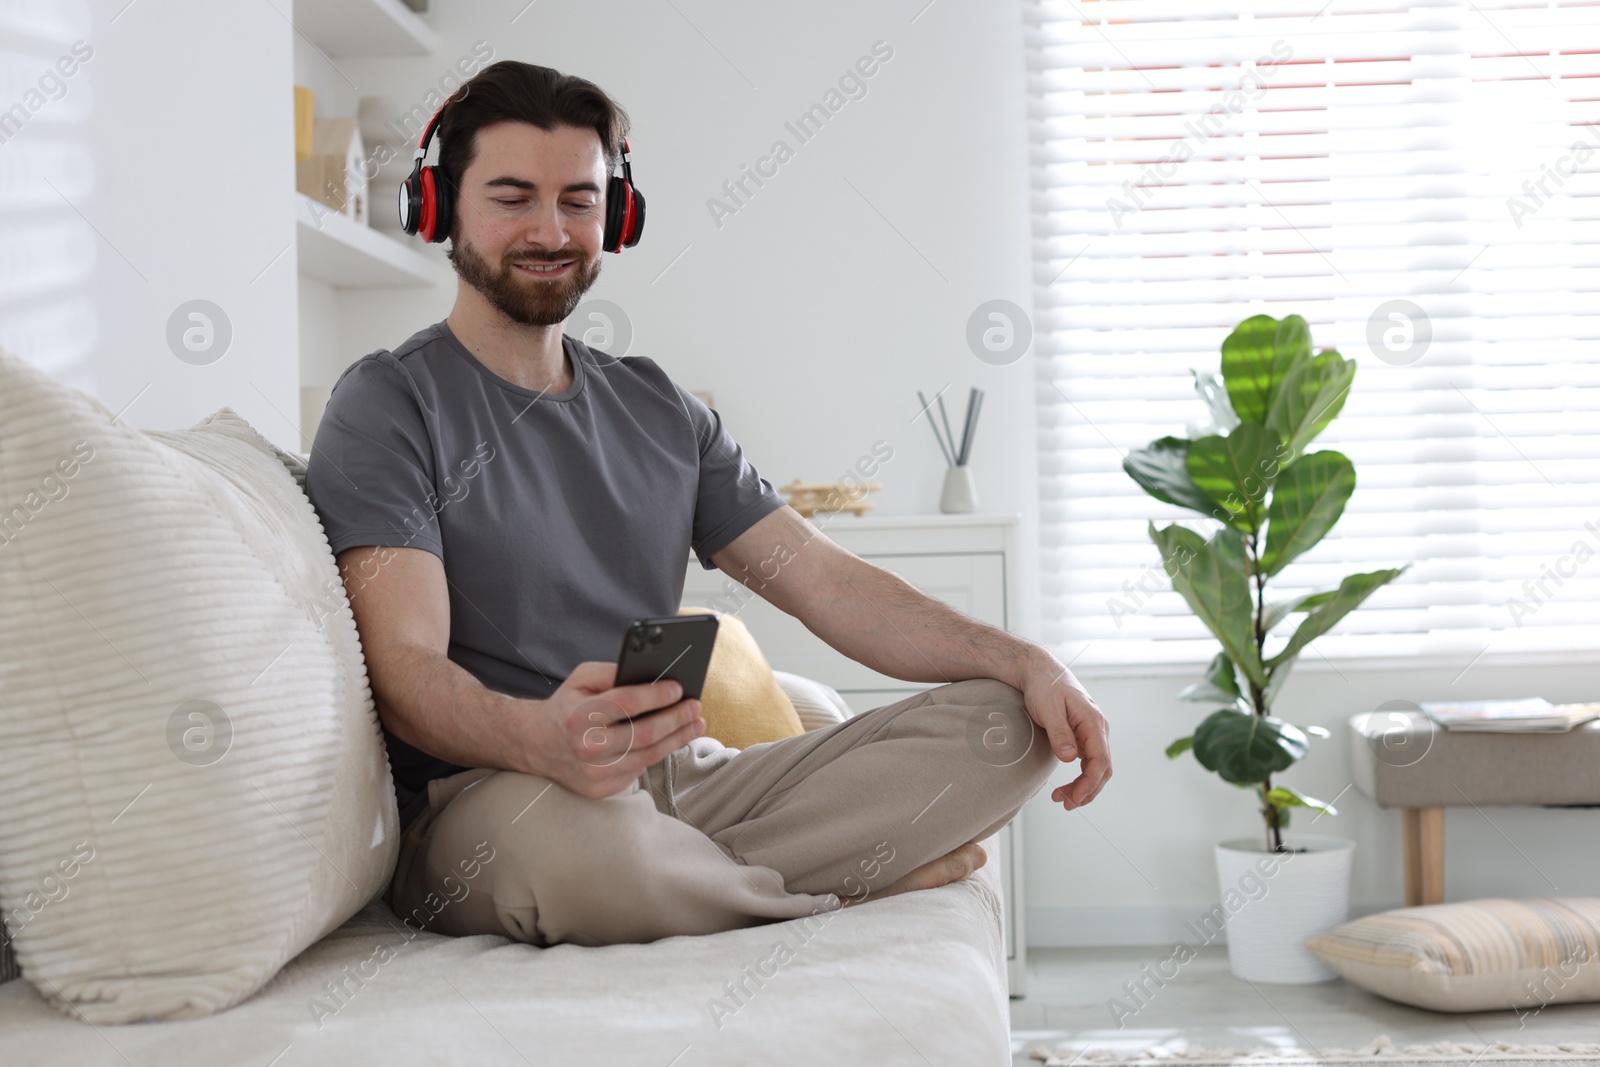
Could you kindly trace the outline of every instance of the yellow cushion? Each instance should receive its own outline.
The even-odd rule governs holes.
[[[683,607],[678,614],[717,614],[719,623],[701,700],[707,735],[729,747],[742,749],[758,744],[803,734],[804,728],[789,697],[783,692],[753,637],[738,617],[700,607]]]

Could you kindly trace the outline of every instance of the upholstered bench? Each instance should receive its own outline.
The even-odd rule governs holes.
[[[1406,900],[1408,905],[1441,903],[1444,896],[1444,808],[1451,807],[1530,806],[1600,806],[1600,719],[1561,733],[1519,734],[1447,731],[1411,705],[1356,715],[1349,720],[1350,769],[1354,786],[1385,808],[1401,808]]]

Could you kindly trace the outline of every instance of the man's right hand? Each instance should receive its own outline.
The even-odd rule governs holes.
[[[704,732],[699,700],[682,698],[681,684],[671,680],[615,687],[616,663],[599,661],[580,662],[550,697],[538,703],[538,745],[529,758],[536,773],[581,796],[597,800],[623,791],[647,769]]]

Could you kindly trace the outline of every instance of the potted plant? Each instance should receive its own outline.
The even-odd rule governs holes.
[[[1333,806],[1273,780],[1307,754],[1310,735],[1328,737],[1322,728],[1303,729],[1273,714],[1274,700],[1302,651],[1379,588],[1401,575],[1405,567],[1350,575],[1332,589],[1273,599],[1269,583],[1332,530],[1357,484],[1353,463],[1337,450],[1305,451],[1340,412],[1357,368],[1332,349],[1312,354],[1309,328],[1302,317],[1256,315],[1241,322],[1222,344],[1220,374],[1195,372],[1196,389],[1210,415],[1192,439],[1165,436],[1127,455],[1123,469],[1154,498],[1199,512],[1217,526],[1209,537],[1181,524],[1148,528],[1175,588],[1222,646],[1201,680],[1180,692],[1179,698],[1214,707],[1193,732],[1168,746],[1170,759],[1188,752],[1223,780],[1256,793],[1263,821],[1263,839],[1222,842],[1216,849],[1232,969],[1238,976],[1259,981],[1319,981],[1334,976],[1303,948],[1304,941],[1346,920],[1353,841],[1284,835],[1295,807],[1335,815]]]

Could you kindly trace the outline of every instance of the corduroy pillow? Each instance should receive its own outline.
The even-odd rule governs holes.
[[[121,424],[98,402],[0,351],[0,906],[24,976],[58,1009],[96,1024],[191,1018],[229,1007],[259,989],[292,957],[343,922],[383,890],[397,856],[397,817],[392,784],[354,624],[326,537],[288,465],[295,464],[226,408],[185,432],[143,433]]]
[[[1344,979],[1391,1000],[1441,1012],[1460,1012],[1535,1008],[1550,1004],[1600,1000],[1600,897],[1492,899],[1402,908],[1354,920],[1308,942],[1306,947]]]
[[[774,678],[792,704],[805,731],[809,732],[833,726],[853,717],[855,713],[838,691],[827,685],[807,677],[779,670],[773,670]]]
[[[778,683],[752,635],[737,616],[697,607],[682,607],[678,614],[716,614],[719,622],[701,701],[706,734],[728,747],[742,749],[761,743],[795,736],[806,732],[793,704]]]

